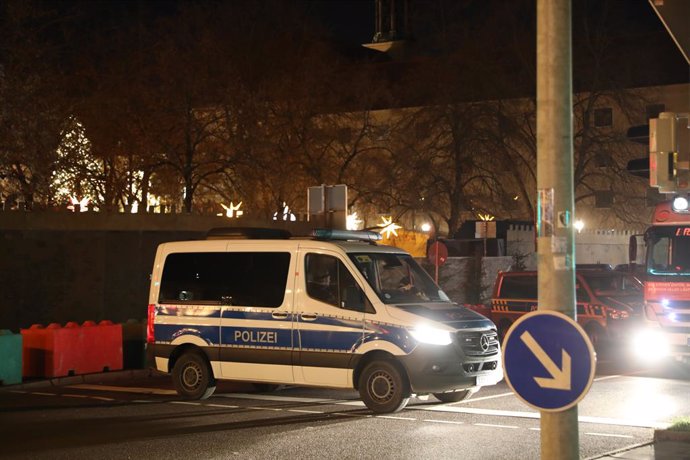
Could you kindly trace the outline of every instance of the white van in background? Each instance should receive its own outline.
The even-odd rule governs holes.
[[[212,395],[217,378],[268,384],[282,384],[357,389],[368,408],[379,414],[403,409],[412,395],[433,394],[442,402],[455,402],[468,398],[482,386],[493,385],[503,378],[499,343],[495,325],[485,317],[453,303],[409,254],[400,249],[376,244],[378,233],[331,230],[315,230],[310,238],[293,238],[284,230],[237,228],[211,231],[207,240],[166,243],[158,247],[153,269],[148,310],[147,353],[158,371],[170,372],[179,395],[196,400]]]

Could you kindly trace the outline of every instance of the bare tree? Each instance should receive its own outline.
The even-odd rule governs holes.
[[[0,111],[0,177],[4,177],[8,188],[2,194],[26,203],[30,207],[34,205],[45,206],[51,202],[50,177],[56,157],[56,149],[69,114],[71,101],[60,88],[65,88],[64,76],[55,65],[65,45],[61,39],[60,28],[66,18],[49,10],[41,3],[9,0],[0,6],[0,98],[3,102]]]

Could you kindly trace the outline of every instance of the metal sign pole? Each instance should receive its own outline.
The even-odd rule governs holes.
[[[572,124],[571,19],[571,0],[537,0],[537,172],[538,204],[537,208],[539,303],[539,310],[559,311],[572,319],[576,319],[574,264],[574,235],[571,223],[574,206]],[[575,405],[562,412],[541,411],[541,458],[546,459],[579,459],[578,413]]]

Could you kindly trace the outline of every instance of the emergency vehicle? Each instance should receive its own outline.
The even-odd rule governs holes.
[[[646,248],[646,275],[644,281],[645,317],[647,328],[640,330],[634,341],[634,347],[639,356],[654,359],[669,355],[687,363],[690,359],[690,212],[688,208],[688,199],[684,196],[678,196],[674,200],[658,204],[653,215],[653,225],[646,230],[644,237]],[[631,247],[636,243],[631,240]]]
[[[640,327],[643,305],[643,286],[638,278],[628,273],[613,270],[609,268],[577,268],[576,273],[576,283],[577,321],[583,328],[597,351],[601,352],[610,345],[621,343],[627,343],[627,339]],[[538,308],[538,280],[536,271],[515,271],[513,272],[499,272],[495,283],[491,309],[491,318],[497,325],[501,342],[509,328],[518,318]]]
[[[247,228],[210,231],[207,240],[164,243],[157,248],[152,275],[148,310],[147,353],[158,371],[171,373],[176,390],[183,398],[202,399],[211,396],[219,379],[236,380],[268,385],[301,385],[358,390],[365,405],[377,414],[401,410],[413,395],[432,394],[442,402],[455,402],[468,398],[481,387],[502,381],[501,353],[495,325],[487,318],[453,303],[409,254],[397,248],[379,245],[379,233],[316,229],[310,237],[295,238],[285,231]]]

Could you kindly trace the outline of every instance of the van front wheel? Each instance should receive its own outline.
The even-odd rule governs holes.
[[[367,407],[374,412],[379,413],[393,413],[401,410],[407,405],[411,394],[405,374],[393,362],[383,360],[381,361],[374,361],[366,366],[360,376],[358,386],[361,398]]]
[[[198,353],[192,352],[186,352],[175,363],[172,373],[173,383],[178,394],[187,399],[206,399],[212,395],[216,388],[211,369],[205,358]]]

